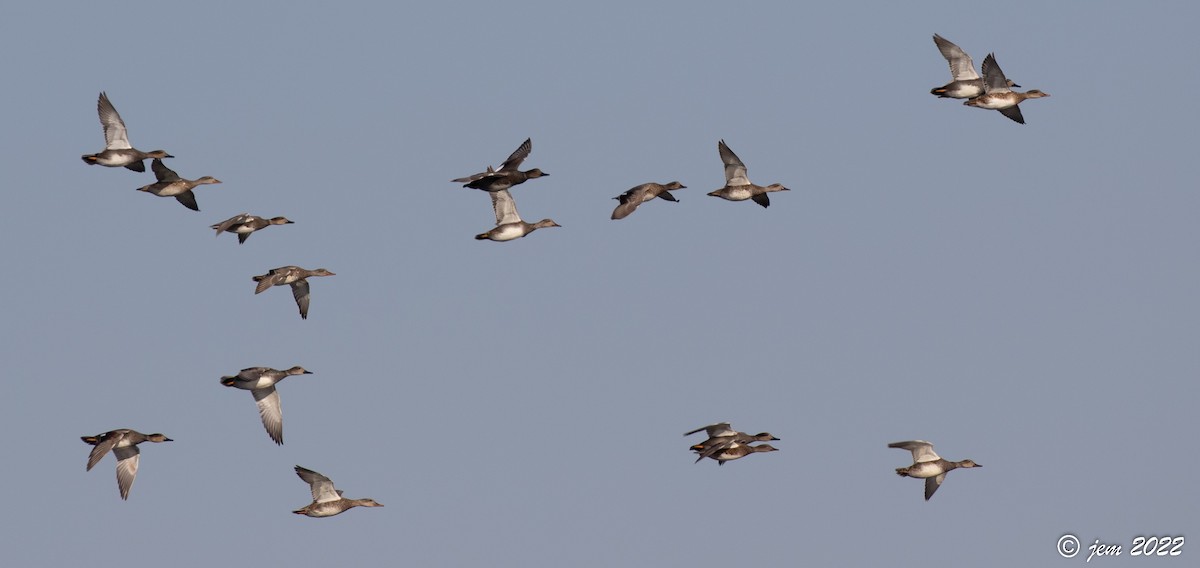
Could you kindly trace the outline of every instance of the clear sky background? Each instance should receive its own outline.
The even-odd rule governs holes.
[[[3,470],[7,519],[0,541],[8,566],[690,566],[911,566],[927,558],[973,566],[1068,566],[1054,548],[1063,533],[1126,546],[1116,565],[1190,563],[1200,556],[1197,435],[1200,211],[1195,3],[1041,2],[1003,5],[881,3],[544,2],[355,3],[207,2],[188,5],[11,2],[0,24],[6,80],[4,283],[0,425],[10,442]],[[134,147],[174,153],[168,165],[188,179],[211,174],[225,183],[196,190],[201,213],[135,190],[153,175],[84,165],[79,156],[104,148],[95,106],[103,89],[126,121]],[[954,40],[979,63],[992,50],[1010,79],[1053,95],[1021,105],[1028,125],[928,94],[950,78],[931,34]],[[494,225],[488,195],[447,181],[498,164],[528,136],[534,140],[527,166],[550,173],[513,190],[523,216],[562,224],[507,244],[472,240]],[[119,500],[112,456],[87,473],[83,436],[122,427],[167,434],[175,442],[143,445],[141,470],[127,502]],[[780,451],[725,464],[693,463],[683,431],[726,419],[740,430],[774,432]],[[314,371],[281,384],[286,445],[269,441],[248,392],[221,387],[218,377],[258,365]],[[893,474],[911,458],[888,442],[927,438],[946,459],[976,459],[984,468],[953,472],[931,502],[922,501],[922,482]],[[788,185],[768,209],[704,196],[724,183],[716,142],[723,138],[748,166],[751,181]],[[387,506],[316,520],[290,514],[311,499],[293,464],[324,472],[350,497],[373,497]],[[312,282],[311,316],[303,322],[286,287],[254,296],[251,276],[289,263],[338,273]],[[678,204],[654,200],[623,221],[609,221],[616,194],[645,181],[683,182]],[[257,233],[244,245],[207,227],[242,211],[296,221]],[[1187,535],[1183,559],[1131,560],[1128,545],[1136,535]]]

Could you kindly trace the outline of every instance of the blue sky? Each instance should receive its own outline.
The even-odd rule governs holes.
[[[1128,546],[1106,565],[1132,565],[1128,545],[1136,535],[1196,535],[1199,283],[1195,140],[1197,76],[1177,71],[1195,51],[1196,8],[1183,3],[1019,3],[1002,10],[951,3],[877,6],[619,1],[581,6],[553,2],[361,4],[324,8],[275,3],[178,5],[13,4],[0,25],[8,66],[7,206],[0,210],[7,304],[0,349],[8,377],[0,424],[15,441],[4,473],[12,519],[0,542],[15,565],[180,566],[297,564],[459,566],[750,566],[915,564],[925,554],[978,566],[1069,565],[1053,548],[1064,533]],[[215,176],[225,182],[196,190],[201,213],[137,191],[152,175],[84,165],[78,157],[104,148],[94,102],[106,90],[140,150],[165,149],[182,177]],[[1026,125],[928,93],[950,79],[931,34],[954,40],[979,63],[991,51],[1012,80],[1053,96],[1022,104]],[[526,164],[551,174],[513,190],[525,219],[553,218],[562,225],[507,244],[473,240],[494,225],[488,196],[447,181],[499,163],[527,136],[534,144]],[[693,464],[682,431],[725,419],[741,430],[774,432],[780,451],[725,464]],[[176,440],[147,446],[128,502],[119,500],[112,457],[85,473],[87,448],[77,437],[125,426]],[[256,365],[313,370],[280,385],[286,445],[269,441],[247,392],[221,387],[218,377]],[[976,459],[984,468],[952,473],[931,502],[922,501],[922,482],[894,475],[910,458],[887,443],[927,438],[946,459]],[[373,497],[386,506],[319,520],[290,514],[310,500],[293,464],[323,472],[351,497]],[[752,182],[786,184],[769,209],[704,196],[724,183],[716,140],[723,139],[745,161]],[[313,281],[309,320],[301,321],[286,288],[254,295],[251,276],[289,263],[338,273]],[[641,182],[681,180],[680,203],[650,202],[624,221],[609,221],[614,196]],[[207,227],[241,211],[296,221],[257,233],[244,245]]]

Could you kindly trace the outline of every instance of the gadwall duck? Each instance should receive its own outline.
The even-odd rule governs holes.
[[[100,121],[104,130],[106,142],[106,148],[101,153],[82,155],[83,161],[90,165],[100,165],[110,167],[123,167],[138,172],[145,172],[145,167],[143,161],[149,158],[170,158],[174,157],[162,150],[156,150],[149,152],[143,152],[133,148],[129,143],[125,124],[105,93],[101,92],[98,99],[97,108]]]
[[[290,285],[302,319],[307,319],[307,315],[310,301],[309,286],[307,278],[315,276],[332,276],[336,274],[324,268],[309,270],[296,266],[286,266],[272,269],[266,274],[252,277],[253,281],[257,282],[255,294],[259,294],[270,287],[278,285]]]
[[[127,499],[130,490],[138,471],[140,457],[140,452],[137,446],[143,442],[167,442],[174,441],[160,433],[144,434],[131,429],[117,429],[94,436],[86,436],[80,437],[84,442],[94,446],[89,455],[87,465],[88,472],[111,450],[117,459],[116,473],[121,499]]]
[[[698,453],[697,463],[706,457],[710,457],[737,444],[745,444],[756,441],[776,441],[780,439],[767,432],[752,435],[734,430],[728,421],[710,425],[693,430],[683,435],[688,436],[704,430],[710,438],[701,443],[688,448]]]
[[[342,491],[335,489],[333,482],[327,477],[317,472],[295,465],[295,472],[304,481],[310,485],[313,499],[313,503],[292,512],[312,517],[327,517],[339,514],[351,508],[359,506],[370,507],[383,507],[383,505],[371,499],[350,499],[342,497]]]
[[[932,37],[940,52],[948,62],[953,81],[941,87],[932,89],[930,93],[942,98],[950,98],[967,99],[979,96],[984,93],[984,82],[980,75],[975,71],[972,59],[961,48],[937,34]],[[1010,80],[1006,80],[1009,87],[1021,87]]]
[[[491,198],[496,219],[496,227],[489,231],[475,236],[477,240],[507,241],[523,237],[537,229],[549,227],[561,227],[556,222],[548,218],[532,224],[523,221],[517,211],[513,198],[507,190],[489,192]]]
[[[914,465],[896,469],[896,473],[902,477],[912,477],[925,479],[925,500],[929,500],[943,482],[947,472],[959,468],[982,467],[969,459],[956,462],[943,459],[933,451],[933,447],[930,442],[918,440],[889,443],[888,448],[897,448],[912,451]]]
[[[218,237],[223,232],[237,233],[239,245],[244,243],[253,232],[274,225],[290,224],[294,222],[281,216],[268,219],[244,213],[230,218],[220,223],[210,226],[215,230]]]
[[[1026,124],[1018,104],[1026,99],[1049,97],[1050,95],[1039,90],[1035,89],[1024,92],[1017,92],[1009,89],[1007,80],[995,59],[993,54],[989,54],[985,59],[982,66],[985,90],[984,94],[966,101],[962,104],[979,108],[998,110],[1003,115],[1020,124]]]
[[[251,391],[257,405],[263,425],[272,440],[278,445],[283,445],[282,421],[280,400],[275,385],[290,375],[313,374],[298,365],[286,370],[278,370],[266,367],[255,367],[243,369],[236,375],[221,377],[220,382],[225,386]]]
[[[536,168],[526,171],[519,171],[518,168],[531,151],[531,139],[527,139],[509,157],[498,170],[494,170],[490,165],[485,172],[452,180],[453,182],[464,183],[464,187],[479,189],[490,192],[507,190],[530,179],[549,175]]]
[[[177,173],[167,167],[159,158],[154,158],[151,167],[157,179],[156,183],[141,187],[137,190],[163,197],[175,197],[182,205],[194,211],[200,211],[192,189],[200,185],[223,183],[212,176],[204,176],[195,180],[188,180],[180,178]]]
[[[770,206],[770,201],[767,192],[791,191],[781,184],[775,183],[765,187],[752,184],[747,178],[745,165],[731,149],[721,139],[718,146],[719,152],[725,167],[726,185],[722,188],[706,194],[732,201],[741,201],[750,199],[765,208]]]
[[[678,181],[673,181],[666,184],[647,183],[636,186],[626,191],[621,195],[613,199],[619,200],[619,205],[613,211],[611,219],[615,220],[625,218],[637,209],[639,205],[657,197],[672,202],[679,201],[668,191],[687,188]]]
[[[716,460],[720,466],[727,461],[735,460],[754,453],[778,451],[778,449],[768,444],[752,445],[738,442],[734,442],[720,448],[715,451],[709,452],[700,452],[702,457],[697,459],[697,462],[704,457]]]

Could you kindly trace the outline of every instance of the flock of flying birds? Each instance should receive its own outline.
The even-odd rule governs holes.
[[[708,435],[708,439],[689,448],[697,454],[695,464],[706,458],[716,460],[720,466],[729,461],[736,460],[751,454],[778,451],[778,449],[768,444],[753,445],[753,442],[781,440],[772,434],[765,432],[752,435],[734,430],[729,422],[722,422],[691,430],[683,435],[687,436],[703,431]],[[929,442],[921,440],[913,440],[891,443],[887,447],[909,450],[913,457],[913,465],[896,469],[896,473],[902,477],[913,477],[925,480],[925,500],[929,500],[943,482],[947,473],[953,469],[982,467],[972,460],[952,461],[943,459],[933,451],[933,445]]]
[[[1021,87],[1006,77],[996,61],[994,54],[987,55],[982,66],[982,77],[975,71],[973,62],[969,55],[955,44],[936,34],[932,38],[949,65],[953,80],[945,85],[932,89],[930,93],[942,98],[968,99],[962,104],[969,106],[996,110],[1008,118],[1020,124],[1026,124],[1018,103],[1028,99],[1047,97],[1051,95],[1035,89],[1024,92],[1011,91],[1011,87]]]
[[[162,159],[174,157],[163,150],[144,152],[131,147],[125,124],[105,93],[100,93],[97,108],[107,144],[102,152],[81,156],[85,163],[145,172],[144,160],[151,159],[156,182],[137,189],[160,197],[173,197],[190,210],[200,211],[193,190],[200,185],[223,183],[210,175],[188,181],[164,165]],[[969,56],[958,46],[936,34],[932,38],[949,65],[953,81],[930,91],[939,97],[966,99],[965,105],[995,110],[1014,121],[1025,124],[1019,105],[1023,100],[1050,96],[1038,90],[1015,92],[1009,87],[1020,87],[1004,75],[991,53],[984,60],[981,77]],[[484,172],[452,180],[490,194],[497,225],[474,238],[503,242],[523,237],[537,229],[561,226],[549,218],[530,224],[519,216],[510,189],[527,181],[549,175],[538,168],[522,171],[520,166],[532,151],[531,139],[526,139],[496,170],[489,165]],[[221,377],[221,385],[251,391],[267,434],[278,446],[283,444],[281,405],[275,385],[289,376],[312,373],[299,366],[284,370],[261,367],[244,368],[236,375]],[[117,478],[121,499],[127,499],[139,466],[139,443],[173,441],[161,433],[145,434],[129,429],[118,429],[81,439],[92,447],[86,467],[89,472],[110,450],[117,459]],[[685,436],[705,431],[709,438],[689,448],[697,454],[697,463],[707,457],[722,464],[751,454],[778,451],[772,445],[753,443],[780,440],[767,432],[752,435],[734,430],[727,421],[688,431]],[[930,499],[952,469],[982,467],[971,460],[947,461],[935,453],[930,442],[916,440],[892,443],[887,446],[912,452],[913,465],[895,469],[898,476],[925,479],[925,500]],[[777,182],[763,187],[750,182],[741,159],[721,139],[717,147],[725,169],[726,186],[706,194],[732,201],[751,200],[765,208],[770,205],[769,193],[790,190]],[[293,512],[313,517],[333,516],[356,506],[383,507],[372,499],[345,499],[328,477],[297,465],[296,474],[310,486],[313,502]],[[276,285],[290,285],[302,319],[307,319],[309,300],[308,277],[335,275],[326,269],[307,270],[296,266],[283,266],[254,277],[256,294]],[[614,199],[619,201],[611,216],[614,221],[628,217],[642,204],[657,198],[677,202],[670,192],[687,187],[676,180],[665,184],[647,183],[633,187]],[[223,232],[235,233],[241,245],[253,232],[275,225],[292,224],[284,217],[265,218],[243,213],[211,226],[219,235]]]
[[[163,150],[144,152],[131,147],[125,124],[105,93],[101,92],[96,106],[105,135],[106,147],[102,152],[81,156],[86,164],[125,168],[138,172],[145,172],[144,159],[153,159],[151,167],[157,182],[138,189],[159,196],[174,197],[188,209],[199,211],[193,189],[200,185],[222,183],[209,175],[195,180],[182,179],[161,161],[172,156]],[[139,444],[146,442],[160,443],[174,441],[160,433],[145,434],[131,429],[116,429],[98,435],[80,437],[84,442],[93,446],[88,458],[87,467],[88,472],[111,451],[117,460],[116,474],[121,499],[127,499],[139,467],[140,457]],[[266,367],[254,367],[241,370],[237,375],[221,377],[222,385],[250,391],[256,402],[264,427],[271,439],[279,445],[283,444],[281,405],[275,385],[288,376],[311,373],[300,366],[281,371]],[[329,517],[358,506],[379,507],[384,506],[370,498],[358,499],[345,498],[329,478],[315,471],[297,465],[294,472],[311,487],[312,503],[292,512],[312,517]],[[290,285],[302,319],[306,319],[309,305],[308,277],[335,275],[326,269],[307,270],[296,266],[284,266],[254,277],[257,294],[275,285]],[[211,226],[219,235],[223,232],[237,233],[240,245],[254,232],[270,226],[293,223],[284,217],[265,218],[243,213]]]

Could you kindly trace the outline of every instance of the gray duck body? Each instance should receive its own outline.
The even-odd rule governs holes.
[[[462,183],[467,187],[492,192],[507,190],[530,179],[549,175],[537,168],[525,171],[520,171],[518,166],[527,158],[531,151],[531,139],[527,138],[505,161],[499,169],[492,169],[489,165],[486,171],[469,176],[452,180],[453,182]]]
[[[273,225],[291,224],[294,222],[281,216],[268,219],[245,213],[234,216],[220,223],[212,225],[211,228],[216,230],[218,238],[222,232],[230,232],[238,235],[238,243],[243,244],[253,232],[260,230]]]
[[[734,430],[728,422],[722,422],[699,428],[683,434],[687,436],[704,430],[709,437],[704,442],[694,445],[689,448],[698,454],[695,464],[708,457],[718,460],[715,456],[736,446],[742,446],[757,441],[775,441],[780,439],[769,433],[748,434]],[[733,453],[741,457],[755,451],[771,451],[776,450],[773,446],[770,450],[738,450]]]
[[[962,104],[979,108],[996,110],[1009,119],[1020,124],[1026,124],[1018,104],[1025,100],[1035,98],[1049,97],[1050,95],[1039,90],[1035,89],[1024,92],[1013,91],[1008,87],[1009,82],[1000,68],[993,54],[989,54],[984,60],[982,68],[984,76],[984,94],[967,100]]]
[[[754,184],[748,180],[746,167],[737,155],[728,147],[724,141],[720,139],[718,149],[725,168],[726,185],[722,188],[711,192],[706,195],[713,196],[732,201],[743,201],[749,199],[765,208],[769,207],[770,201],[767,194],[771,192],[786,191],[791,191],[781,184],[775,183],[765,187]]]
[[[315,471],[296,465],[294,469],[297,475],[310,486],[313,502],[292,512],[316,518],[334,516],[354,507],[383,507],[383,505],[369,498],[361,499],[350,499],[342,497],[342,492],[336,489],[332,481],[327,477]]]
[[[116,475],[121,498],[126,501],[138,471],[140,459],[138,445],[144,442],[168,442],[173,441],[160,433],[146,434],[130,429],[117,429],[96,435],[81,437],[82,441],[94,446],[89,455],[86,469],[89,471],[111,450],[117,460]]]
[[[561,227],[556,222],[548,218],[531,224],[522,220],[516,208],[514,199],[507,190],[488,192],[491,198],[496,220],[496,227],[486,232],[474,236],[478,240],[490,240],[500,242],[508,241],[523,237],[537,229],[549,227]]]
[[[657,198],[673,202],[679,201],[669,192],[673,190],[687,188],[678,181],[673,181],[666,184],[646,183],[633,187],[614,199],[618,200],[619,204],[612,213],[611,220],[618,220],[628,216],[637,209],[639,205]]]
[[[221,377],[221,385],[250,391],[254,398],[264,427],[271,439],[278,445],[283,445],[282,413],[279,396],[275,385],[290,375],[313,374],[298,365],[285,370],[279,370],[267,367],[254,367],[243,369],[236,375]]]
[[[198,205],[192,190],[199,185],[223,183],[212,176],[204,176],[195,180],[182,179],[177,173],[167,167],[158,157],[152,161],[152,169],[158,182],[138,188],[138,191],[146,192],[160,197],[175,197],[177,201],[189,209],[199,211]]]
[[[925,501],[929,500],[944,481],[946,474],[953,469],[983,467],[971,460],[953,461],[943,459],[933,451],[933,445],[929,442],[921,440],[912,440],[888,444],[889,448],[905,449],[911,452],[913,457],[913,465],[896,469],[896,473],[902,477],[912,477],[925,479]]]
[[[282,285],[290,285],[302,319],[307,319],[307,315],[310,301],[310,291],[307,278],[311,277],[330,276],[337,275],[323,268],[312,270],[304,269],[294,265],[271,269],[267,274],[255,276],[251,279],[257,283],[254,294],[258,294],[273,286]]]
[[[960,48],[955,44],[935,33],[933,38],[936,45],[949,65],[952,76],[952,81],[941,87],[932,89],[930,93],[942,98],[967,99],[977,97],[984,93],[984,79],[975,71],[972,59]],[[1011,87],[1021,87],[1010,80],[1006,82]]]

